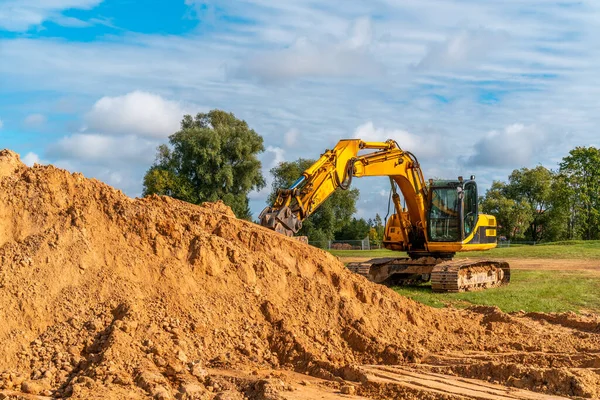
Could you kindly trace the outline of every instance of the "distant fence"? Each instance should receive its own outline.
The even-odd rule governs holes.
[[[335,240],[329,241],[325,240],[321,241],[307,241],[311,245],[322,249],[333,250],[362,250],[381,249],[381,245],[370,241],[368,237],[362,240]],[[517,246],[526,246],[539,244],[539,242],[531,241],[521,241],[499,240],[497,243],[497,247],[501,248],[505,248]]]
[[[379,246],[374,245],[370,242],[369,238],[366,238],[362,240],[339,240],[325,241],[327,240],[319,241],[309,241],[308,243],[313,246],[329,250],[370,250],[374,248],[379,248]]]
[[[535,245],[540,243],[541,242],[531,241],[517,241],[503,240],[499,240],[498,243],[497,247],[505,247],[518,246],[522,246]]]
[[[362,240],[335,240],[329,241],[325,240],[321,241],[308,241],[308,244],[322,249],[333,250],[363,250],[382,249],[381,244],[369,240],[369,237]],[[520,241],[498,240],[497,245],[498,248],[505,248],[519,246],[527,246],[539,244],[541,242],[529,241]]]

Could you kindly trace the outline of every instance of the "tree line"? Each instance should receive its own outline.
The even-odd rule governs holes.
[[[182,120],[180,130],[169,136],[169,143],[158,146],[155,162],[146,173],[143,182],[143,195],[166,195],[195,204],[220,200],[232,208],[237,217],[251,220],[248,195],[251,191],[265,189],[266,183],[258,156],[264,149],[263,138],[244,121],[225,111],[214,110],[196,115],[185,115]],[[513,171],[506,182],[494,181],[490,189],[480,199],[480,211],[497,216],[499,234],[511,240],[550,241],[569,239],[600,239],[600,150],[593,147],[577,147],[564,157],[557,170],[550,170],[542,166],[531,169],[525,168]],[[346,191],[335,191],[309,219],[305,220],[300,234],[308,236],[311,241],[323,243],[332,240],[360,240],[369,237],[372,242],[379,243],[383,239],[384,223],[379,215],[369,220],[354,217],[359,191],[354,188]],[[271,169],[273,183],[267,202],[272,205],[278,188],[289,187],[315,160],[302,158],[295,161],[283,162]]]
[[[498,234],[510,240],[524,240],[536,242],[580,239],[585,240],[600,239],[600,150],[594,147],[575,147],[560,162],[557,169],[553,170],[540,166],[531,169],[523,168],[513,171],[506,182],[494,181],[491,187],[480,200],[480,205],[483,212],[495,215],[498,225]]]

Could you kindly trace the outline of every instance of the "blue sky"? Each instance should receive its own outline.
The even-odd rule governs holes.
[[[589,1],[444,0],[298,1],[92,0],[0,0],[0,146],[18,151],[26,163],[50,163],[103,180],[135,197],[141,193],[141,178],[154,159],[156,146],[177,130],[182,115],[218,108],[233,112],[263,136],[267,151],[261,156],[265,173],[279,161],[316,157],[343,137],[359,137],[365,140],[395,139],[419,158],[426,177],[476,176],[484,190],[495,179],[505,179],[512,169],[541,164],[551,168],[575,146],[600,146],[599,122],[600,82],[596,68],[600,59],[600,4]],[[361,192],[358,215],[367,217],[386,212],[388,187],[385,179],[355,180]],[[264,207],[268,189],[250,195],[255,214]]]

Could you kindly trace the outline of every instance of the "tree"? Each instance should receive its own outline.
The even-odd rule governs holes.
[[[491,188],[487,190],[484,198],[482,198],[481,205],[482,211],[495,216],[497,221],[499,236],[505,236],[509,239],[522,239],[532,220],[532,208],[530,204],[523,200],[516,200],[509,198],[507,184],[498,181],[494,181]]]
[[[574,237],[575,212],[573,208],[573,194],[571,189],[567,182],[566,175],[557,172],[553,177],[551,188],[549,201],[552,206],[547,213],[545,225],[545,238],[550,241],[555,241],[569,239],[573,239]]]
[[[324,242],[334,239],[336,231],[350,222],[352,216],[356,210],[356,204],[359,194],[358,189],[354,188],[347,190],[336,190],[310,217],[303,221],[303,226],[299,233],[309,237],[309,241],[313,242],[317,241]],[[295,161],[281,163],[270,171],[274,178],[272,186],[272,190],[267,201],[269,205],[273,204],[277,196],[277,189],[290,187],[301,175],[303,171],[314,164],[314,160],[300,158]]]
[[[524,202],[530,205],[531,211],[531,216],[529,226],[526,231],[526,235],[531,241],[538,242],[544,238],[549,220],[548,219],[549,211],[552,207],[552,185],[554,176],[552,172],[546,168],[540,165],[533,169],[523,168],[519,170],[514,170],[509,177],[509,182],[505,189],[507,197],[518,202]]]
[[[574,225],[576,226],[573,233],[579,237],[588,240],[600,238],[600,150],[594,147],[577,147],[570,151],[568,156],[564,157],[560,165],[560,171],[564,176],[568,187],[566,194],[570,195],[570,207],[574,217]]]
[[[345,225],[335,233],[335,240],[362,240],[366,238],[369,234],[370,228],[369,224],[362,218],[359,219],[353,218],[350,222]]]
[[[369,219],[368,224],[370,228],[369,233],[369,239],[372,244],[377,246],[381,245],[384,238],[384,234],[385,228],[381,216],[377,213],[374,219]]]
[[[381,243],[381,239],[378,235],[376,228],[375,228],[371,226],[369,229],[369,235],[368,233],[370,243],[373,244],[378,245]]]
[[[170,146],[164,145],[159,146],[155,162],[147,172],[144,178],[144,195],[156,194],[169,196],[195,204],[204,202],[221,200],[230,207],[239,218],[250,219],[251,215],[248,203],[248,193],[252,190],[259,190],[266,185],[261,172],[261,164],[256,155],[264,150],[262,137],[249,127],[245,121],[237,119],[233,114],[218,110],[213,110],[207,113],[199,113],[194,117],[187,115],[183,117],[180,130],[169,137]]]
[[[510,175],[507,183],[495,182],[491,190],[485,195],[483,208],[497,217],[498,222],[502,222],[503,226],[512,227],[514,232],[500,230],[506,236],[514,238],[526,238],[534,242],[565,239],[567,235],[568,206],[564,176],[554,172],[542,166],[538,166],[532,169],[524,168],[513,171]],[[528,225],[524,228],[520,225],[527,221]],[[529,216],[521,215],[528,209]]]
[[[377,212],[375,218],[373,222],[373,226],[375,229],[377,233],[377,235],[381,242],[382,239],[383,241],[385,231],[385,227],[384,222],[381,217]]]

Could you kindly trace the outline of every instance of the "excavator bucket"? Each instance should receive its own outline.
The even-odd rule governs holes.
[[[302,221],[298,219],[289,207],[283,207],[279,209],[275,209],[271,207],[266,207],[259,216],[260,225],[290,237],[299,231],[302,227]]]

